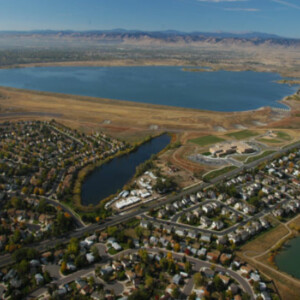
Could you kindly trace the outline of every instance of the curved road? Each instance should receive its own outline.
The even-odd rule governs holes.
[[[149,253],[153,253],[157,254],[161,252],[167,253],[171,252],[173,257],[177,260],[182,261],[183,255],[191,263],[195,272],[199,272],[203,267],[210,268],[214,267],[216,272],[221,272],[226,273],[232,278],[237,281],[242,288],[246,293],[250,295],[251,299],[254,300],[255,296],[253,291],[249,282],[235,271],[228,269],[220,265],[215,264],[192,257],[184,254],[166,250],[159,248],[145,248]],[[54,281],[58,286],[74,281],[77,277],[87,277],[88,275],[92,275],[95,268],[95,264],[93,266],[83,269]],[[102,258],[101,265],[103,265],[108,262],[111,258],[115,259],[119,259],[125,255],[133,253],[137,253],[140,249],[130,249],[122,251],[114,255],[110,255],[106,253],[106,246],[103,244],[98,244],[99,253]],[[184,299],[186,299],[191,293],[194,285],[193,278],[189,278],[188,282],[184,287]],[[123,291],[123,285],[117,282],[109,285],[105,284],[106,288],[114,289],[116,295],[120,295]],[[39,297],[48,290],[44,287],[37,290],[30,295],[29,299]]]

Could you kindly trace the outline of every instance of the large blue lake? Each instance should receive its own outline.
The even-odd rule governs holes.
[[[284,107],[281,103],[275,102],[286,96],[294,93],[297,88],[275,82],[282,77],[275,73],[261,73],[248,71],[242,72],[219,71],[213,72],[184,72],[181,67],[39,67],[37,68],[7,69],[0,69],[0,85],[17,88],[50,92],[98,97],[156,104],[219,111],[241,111],[255,109],[265,106]]]

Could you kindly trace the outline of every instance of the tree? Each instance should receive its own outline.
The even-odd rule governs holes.
[[[39,256],[39,252],[33,248],[20,248],[14,252],[12,256],[15,261],[18,262],[22,261],[23,259],[28,260],[37,259]]]
[[[124,269],[123,271],[119,271],[117,274],[118,281],[119,279],[121,281],[126,279],[127,278]]]
[[[88,283],[90,287],[93,287],[95,284],[95,278],[92,276],[91,275],[88,279]]]
[[[51,282],[51,278],[50,274],[46,269],[43,274],[44,279],[46,283],[47,283]]]
[[[96,261],[97,260],[100,258],[99,253],[99,251],[96,245],[93,245],[91,248],[91,252],[93,255]]]
[[[145,284],[147,288],[152,288],[154,285],[154,280],[151,276],[147,275],[145,280]]]
[[[53,288],[52,285],[50,285],[47,287],[47,291],[50,296],[52,296],[53,292]]]
[[[29,270],[29,264],[27,260],[23,259],[19,264],[17,267],[18,273],[22,276],[24,276]]]
[[[11,204],[14,208],[19,209],[22,207],[22,203],[20,199],[17,197],[12,197],[10,201]]]
[[[190,274],[189,273],[191,272],[192,268],[192,266],[190,262],[188,260],[185,264],[185,269],[186,273]]]
[[[195,273],[193,278],[194,280],[194,284],[195,282],[196,287],[198,287],[204,284],[205,281],[201,273]]]
[[[256,207],[259,207],[260,205],[260,198],[258,196],[254,196],[250,198],[249,201],[250,204]]]
[[[145,263],[148,261],[148,253],[146,249],[140,249],[139,251],[139,255],[142,261]]]
[[[45,199],[41,199],[39,202],[38,206],[37,207],[37,211],[40,213],[46,213],[48,209],[48,205]]]
[[[108,235],[114,237],[117,232],[118,232],[118,228],[115,226],[111,226],[109,227],[108,227],[107,231]]]
[[[63,261],[61,265],[60,272],[63,274],[65,274],[67,270],[67,266],[65,261]]]
[[[260,198],[264,197],[265,194],[261,189],[258,193],[258,197]]]
[[[168,252],[167,255],[167,259],[169,260],[173,260],[173,256],[171,252]]]
[[[168,262],[166,258],[162,258],[159,263],[161,268],[164,270],[166,270],[168,266]]]
[[[59,288],[58,287],[56,283],[51,283],[48,287],[48,291],[49,295],[52,295],[54,291],[55,291]]]
[[[174,274],[176,271],[177,270],[175,262],[173,260],[169,260],[168,262],[168,266],[167,270],[169,274]]]
[[[129,238],[127,242],[128,247],[131,249],[133,249],[135,247],[134,244],[133,240],[130,238]]]
[[[175,287],[172,292],[171,295],[173,298],[178,299],[181,293],[179,287]]]
[[[23,194],[27,194],[28,192],[28,187],[23,187],[21,190],[22,195]]]
[[[159,276],[159,280],[160,282],[164,282],[165,280],[165,276],[163,272],[160,272]]]
[[[175,252],[179,252],[180,250],[180,244],[178,243],[177,242],[174,246],[174,250]]]
[[[135,291],[128,297],[128,300],[134,300],[149,299],[149,295],[146,290],[142,289],[139,289]]]
[[[251,298],[249,294],[243,293],[242,296],[242,300],[250,300]]]
[[[223,282],[220,278],[219,276],[215,276],[213,282],[214,282],[214,286],[216,290],[220,292],[220,291],[224,290],[225,286]]]
[[[72,254],[77,255],[79,252],[79,242],[77,238],[72,238],[70,241],[69,245],[68,243],[67,252],[68,254]]]
[[[135,228],[135,232],[139,239],[140,238],[143,236],[143,228],[139,226]]]
[[[14,243],[18,243],[21,239],[21,234],[20,230],[15,230],[14,235],[13,233],[12,239]]]
[[[79,268],[80,268],[86,265],[87,263],[86,257],[83,255],[78,255],[75,259],[75,261],[74,262],[76,267]]]

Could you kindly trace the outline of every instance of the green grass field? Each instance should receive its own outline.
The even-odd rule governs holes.
[[[252,137],[259,135],[259,133],[253,131],[247,130],[243,130],[241,131],[225,134],[228,136],[232,138],[234,138],[238,140],[246,139]]]
[[[205,156],[210,156],[212,154],[209,152],[205,152],[201,154]]]
[[[190,142],[192,142],[200,146],[204,146],[212,144],[217,143],[224,141],[225,140],[221,138],[213,135],[207,135],[209,136],[205,136],[190,140]]]
[[[215,178],[221,175],[231,171],[237,168],[238,167],[232,166],[226,166],[228,167],[224,167],[224,168],[213,171],[212,171],[203,177],[203,180],[206,181],[210,181],[210,180]]]
[[[297,141],[292,143],[284,146],[283,149],[287,148],[293,145],[295,145],[299,143],[300,143],[300,140]]]
[[[275,152],[276,151],[271,150],[267,150],[269,151],[266,151],[261,154],[256,156],[250,157],[246,160],[246,163],[250,163],[259,159],[267,156]]]
[[[279,131],[277,132],[276,133],[278,138],[280,138],[280,139],[288,141],[292,139],[290,135],[284,132]]]
[[[276,132],[275,131],[276,137],[271,139],[263,138],[257,140],[260,141],[264,143],[282,143],[286,141],[290,141],[292,139],[290,135],[284,132],[280,131]]]
[[[246,160],[247,160],[248,156],[246,155],[237,155],[232,157],[235,158],[233,159],[243,162]]]
[[[273,139],[267,139],[261,138],[263,139],[258,139],[258,141],[265,143],[281,143],[284,141]]]

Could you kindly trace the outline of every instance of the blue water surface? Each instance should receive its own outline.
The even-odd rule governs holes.
[[[288,95],[293,94],[297,88],[284,84],[279,84],[275,82],[283,78],[277,73],[262,73],[249,71],[239,72],[224,71],[190,72],[183,71],[183,67],[166,67],[148,66],[146,67],[47,67],[4,69],[0,69],[0,85],[17,88],[50,92],[89,96],[173,106],[218,111],[242,111],[256,109],[264,106],[285,107],[277,101]]]

